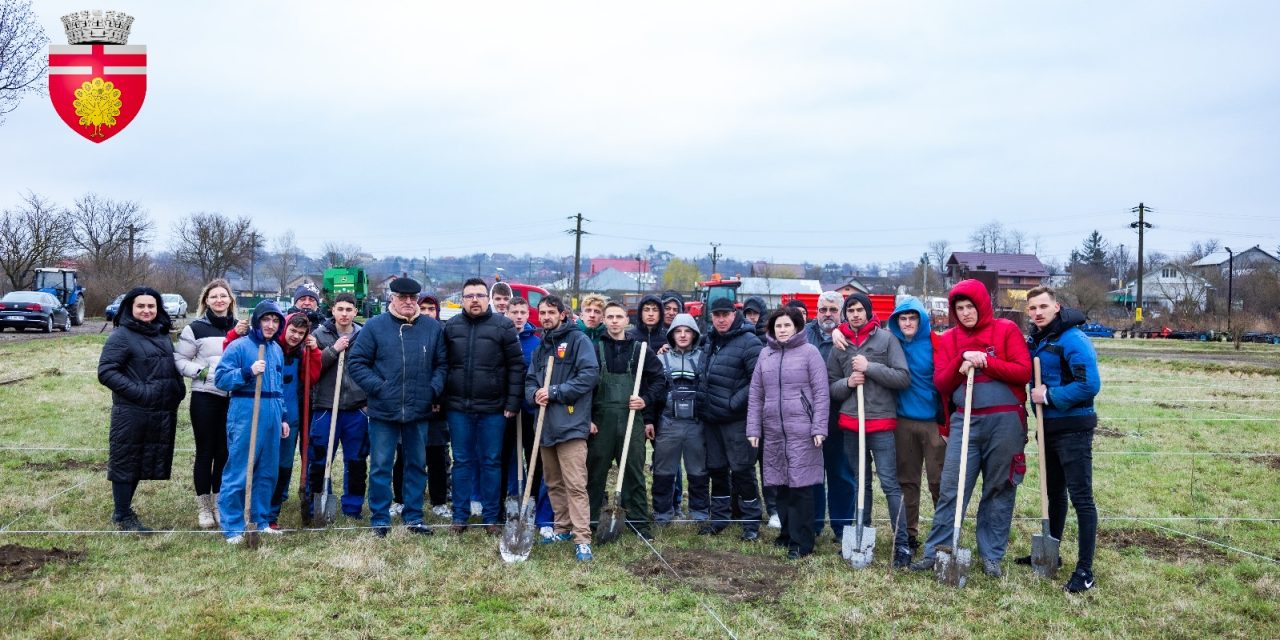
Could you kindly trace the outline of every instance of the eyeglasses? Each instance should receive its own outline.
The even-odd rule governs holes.
[[[821,313],[828,314],[835,314],[839,312],[839,309],[835,307],[821,307],[817,310]]]
[[[462,299],[469,300],[479,300],[484,299],[490,297],[486,294],[480,293],[474,293],[470,294],[466,294],[462,295]]]
[[[406,293],[393,293],[393,298],[397,300],[416,300],[419,294]]]

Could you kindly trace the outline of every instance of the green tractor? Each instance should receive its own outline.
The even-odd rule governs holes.
[[[69,313],[72,325],[79,326],[83,324],[85,316],[84,288],[79,284],[76,269],[50,267],[34,268],[35,282],[35,289],[52,295],[59,300]]]
[[[334,298],[340,293],[350,293],[356,298],[357,308],[363,316],[367,318],[382,312],[381,303],[375,298],[369,296],[369,281],[366,273],[362,267],[332,267],[325,270],[323,278],[322,300],[325,310],[331,308]]]

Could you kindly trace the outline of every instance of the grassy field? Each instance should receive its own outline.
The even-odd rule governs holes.
[[[104,472],[109,395],[94,378],[102,336],[69,336],[63,339],[0,344],[0,383],[32,373],[31,378],[0,386],[0,544],[73,551],[31,572],[0,565],[0,637],[266,637],[683,638],[728,637],[716,619],[741,638],[954,637],[1280,637],[1280,486],[1280,353],[1273,347],[1246,344],[1240,357],[1221,359],[1231,346],[1148,341],[1099,341],[1105,387],[1098,404],[1102,422],[1095,445],[1095,489],[1103,518],[1096,568],[1100,587],[1082,596],[1069,596],[1053,583],[1006,562],[1007,577],[995,581],[976,572],[963,592],[941,587],[930,576],[888,571],[884,534],[872,569],[855,572],[842,562],[828,532],[813,558],[790,564],[770,543],[742,543],[730,534],[707,540],[681,524],[658,532],[656,548],[685,573],[675,580],[637,538],[598,548],[595,563],[578,564],[569,546],[537,547],[524,565],[504,565],[496,554],[496,541],[473,531],[460,538],[439,534],[426,540],[397,530],[384,541],[360,530],[291,533],[253,552],[225,545],[220,535],[196,532],[190,483],[191,437],[183,403],[173,481],[142,483],[135,505],[146,523],[175,532],[139,537],[108,533],[111,496]],[[1039,525],[1038,475],[1034,463],[1020,494],[1010,556],[1025,554]],[[1062,548],[1069,569],[1075,558],[1074,527],[1069,525]],[[297,526],[296,502],[289,502],[281,524]],[[712,563],[695,561],[706,548],[720,552]],[[877,495],[877,516],[884,516],[883,499]],[[966,546],[974,545],[970,518]]]

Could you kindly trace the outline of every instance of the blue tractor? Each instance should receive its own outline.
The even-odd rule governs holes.
[[[84,288],[79,285],[76,269],[47,267],[35,269],[35,289],[52,295],[59,300],[68,311],[73,326],[82,326],[85,317]]]

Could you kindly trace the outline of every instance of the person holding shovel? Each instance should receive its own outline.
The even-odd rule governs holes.
[[[284,317],[274,301],[265,300],[256,306],[250,320],[250,329],[245,337],[234,340],[225,351],[214,373],[215,386],[230,393],[227,427],[228,459],[224,469],[218,507],[223,534],[229,544],[238,545],[245,541],[245,489],[249,464],[250,433],[256,412],[258,429],[253,460],[252,496],[248,496],[250,516],[259,531],[274,535],[281,532],[269,528],[271,498],[277,481],[280,441],[289,435],[290,425],[284,420],[285,408],[283,373],[283,353],[275,338],[284,323]],[[260,402],[255,402],[255,385],[258,377],[262,378]],[[264,357],[258,358],[260,349]]]
[[[320,357],[319,365],[312,368],[319,376],[311,391],[312,407],[308,441],[308,480],[311,496],[323,495],[326,463],[331,465],[333,460],[326,460],[333,411],[337,411],[334,450],[341,446],[343,461],[343,494],[340,501],[342,513],[348,518],[361,519],[365,500],[369,451],[368,418],[363,410],[367,404],[367,394],[350,376],[344,376],[337,399],[333,397],[337,379],[337,365],[341,354],[347,351],[359,335],[364,325],[355,322],[357,311],[356,299],[349,292],[336,295],[331,309],[333,317],[320,325],[314,333]]]
[[[883,329],[872,311],[870,297],[856,291],[845,300],[842,307],[845,321],[835,329],[847,342],[845,349],[832,349],[827,362],[831,398],[840,403],[839,427],[847,432],[844,439],[845,454],[854,476],[854,491],[863,490],[861,521],[853,526],[871,527],[872,483],[870,477],[858,477],[858,469],[874,466],[883,492],[886,496],[891,529],[894,533],[893,564],[894,568],[905,568],[911,561],[902,506],[902,492],[898,482],[895,434],[898,424],[896,404],[898,392],[910,386],[910,374],[902,347],[890,332]],[[860,450],[858,434],[860,412],[864,415],[866,450]],[[861,398],[854,391],[862,386]]]
[[[310,386],[318,376],[321,362],[321,354],[315,347],[316,343],[314,337],[310,335],[311,324],[305,313],[295,312],[286,316],[284,329],[277,333],[277,341],[283,352],[283,395],[285,402],[284,421],[292,425],[302,425],[304,400],[306,395],[306,387]],[[269,528],[279,530],[278,518],[281,506],[287,498],[300,429],[292,429],[290,433],[281,443],[279,454],[278,475],[272,496]],[[304,380],[304,374],[312,379]]]
[[[818,349],[810,343],[803,331],[804,315],[794,308],[784,307],[771,313],[765,323],[767,343],[760,353],[751,380],[746,431],[751,446],[763,450],[764,485],[776,488],[781,532],[775,541],[776,545],[788,548],[788,558],[797,559],[810,555],[815,547],[814,488],[822,483],[824,475],[822,444],[828,433],[829,394],[826,367]]]
[[[572,322],[564,322],[565,305],[558,296],[550,295],[543,298],[538,305],[539,318],[544,334],[525,377],[525,396],[528,401],[546,409],[540,445],[544,476],[555,517],[552,536],[542,538],[543,544],[573,540],[577,560],[586,562],[592,559],[589,501],[587,495],[587,439],[590,434],[592,399],[599,375],[599,365],[590,338]],[[548,357],[553,357],[551,382],[543,387]]]
[[[370,457],[369,503],[374,535],[381,538],[390,533],[393,465],[397,444],[403,444],[404,466],[404,508],[401,516],[408,532],[428,536],[434,532],[422,522],[426,479],[425,465],[428,419],[444,388],[447,359],[443,330],[436,320],[422,315],[417,302],[422,286],[410,277],[398,277],[389,284],[392,298],[386,312],[369,320],[356,338],[345,361],[346,372],[365,392],[368,398]]]
[[[623,475],[622,504],[629,522],[642,537],[652,540],[651,521],[644,472],[646,454],[645,441],[652,438],[660,403],[667,389],[663,367],[653,352],[645,349],[642,368],[638,363],[642,337],[627,334],[628,314],[622,304],[612,300],[605,305],[604,320],[606,331],[596,348],[600,369],[599,380],[593,398],[591,432],[587,449],[588,491],[591,521],[599,519],[605,496],[607,477],[616,460]],[[627,435],[631,438],[626,460],[620,459]],[[632,395],[636,375],[640,377],[639,395]],[[632,425],[626,423],[632,409],[638,412]]]
[[[1096,355],[1091,342],[1078,327],[1086,322],[1084,314],[1077,310],[1060,306],[1053,288],[1042,286],[1029,290],[1027,296],[1027,313],[1035,329],[1028,339],[1032,358],[1040,358],[1041,382],[1031,390],[1032,403],[1043,405],[1046,477],[1040,481],[1046,482],[1049,498],[1049,529],[1052,537],[1060,541],[1064,531],[1069,497],[1076,510],[1078,526],[1078,555],[1076,567],[1064,588],[1071,593],[1084,592],[1094,587],[1093,560],[1096,543],[1097,513],[1092,490],[1092,443],[1097,420],[1093,401],[1101,389]],[[1015,563],[1029,565],[1032,559],[1030,555],[1016,559]]]
[[[951,328],[939,336],[934,355],[934,383],[951,412],[946,435],[958,431],[964,416],[965,381],[970,370],[975,371],[964,495],[958,497],[961,443],[959,438],[948,438],[940,495],[922,558],[911,564],[912,571],[933,571],[938,546],[953,540],[955,509],[966,510],[979,471],[983,478],[983,490],[977,515],[977,543],[986,576],[1002,577],[1001,563],[1007,549],[1017,489],[1026,471],[1024,448],[1026,441],[1025,387],[1031,376],[1031,360],[1024,338],[1014,322],[994,316],[990,294],[980,281],[971,279],[958,282],[949,293]]]

